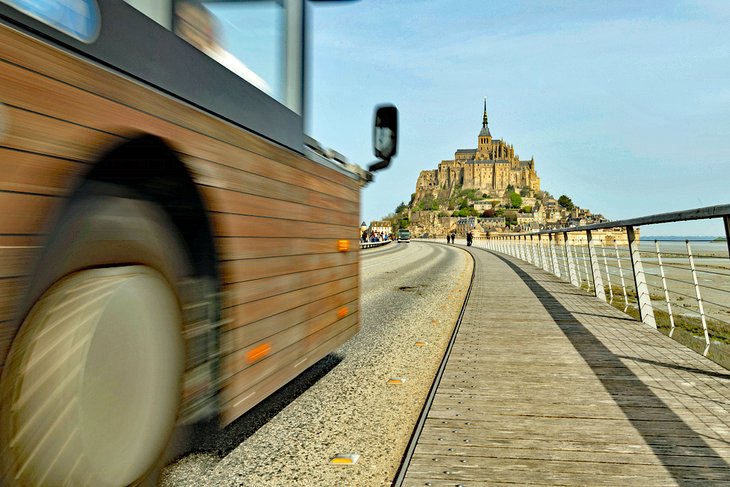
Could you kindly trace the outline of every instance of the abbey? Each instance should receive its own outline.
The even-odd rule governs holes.
[[[416,186],[416,200],[428,197],[439,198],[447,198],[453,193],[455,188],[480,190],[486,194],[501,196],[510,184],[517,191],[525,187],[535,192],[540,191],[540,180],[536,173],[534,159],[522,160],[515,154],[513,146],[500,139],[493,139],[489,130],[485,98],[482,130],[478,134],[477,149],[459,149],[455,152],[454,159],[441,161],[436,170],[421,171]]]

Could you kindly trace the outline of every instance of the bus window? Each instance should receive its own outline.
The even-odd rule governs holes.
[[[132,6],[165,27],[172,30],[179,36],[214,60],[295,112],[301,115],[301,69],[302,45],[300,25],[302,12],[300,3],[289,0],[125,0]],[[171,23],[165,18],[169,11],[173,12]]]
[[[285,88],[285,65],[284,61],[286,40],[285,30],[286,22],[284,8],[280,2],[272,0],[227,1],[211,1],[193,2],[188,0],[177,2],[175,8],[175,32],[216,61],[279,101],[284,102]]]

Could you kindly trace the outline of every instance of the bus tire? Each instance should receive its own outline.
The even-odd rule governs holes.
[[[147,483],[159,473],[161,459],[171,439],[178,418],[185,367],[185,345],[182,333],[181,304],[175,283],[189,270],[183,251],[163,211],[153,203],[129,194],[115,185],[93,184],[88,192],[69,205],[42,258],[35,282],[53,282],[41,291],[28,312],[11,347],[0,381],[0,454],[2,486],[71,485],[123,486]],[[104,194],[110,188],[117,194]]]

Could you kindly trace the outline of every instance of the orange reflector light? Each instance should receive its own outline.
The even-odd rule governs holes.
[[[414,344],[418,347],[422,347],[428,344],[424,341],[418,341]]]
[[[349,311],[347,307],[343,307],[338,310],[337,315],[338,319],[342,319],[347,316]]]
[[[270,343],[264,343],[257,346],[246,352],[246,361],[250,364],[262,359],[268,355],[271,351],[271,347]]]
[[[338,245],[337,247],[339,252],[345,252],[349,251],[350,245],[350,241],[348,240],[338,240]]]
[[[339,454],[333,457],[330,461],[331,464],[342,465],[354,465],[359,459],[360,455],[356,453],[350,453],[346,454]]]
[[[399,385],[403,384],[406,380],[405,378],[395,377],[396,378],[392,378],[387,381],[387,384],[398,385]]]

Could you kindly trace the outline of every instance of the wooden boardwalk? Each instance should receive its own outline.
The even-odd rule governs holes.
[[[474,286],[454,347],[403,482],[406,486],[475,485],[671,486],[730,485],[730,372],[602,302],[543,271],[511,257],[471,248],[476,267]]]

